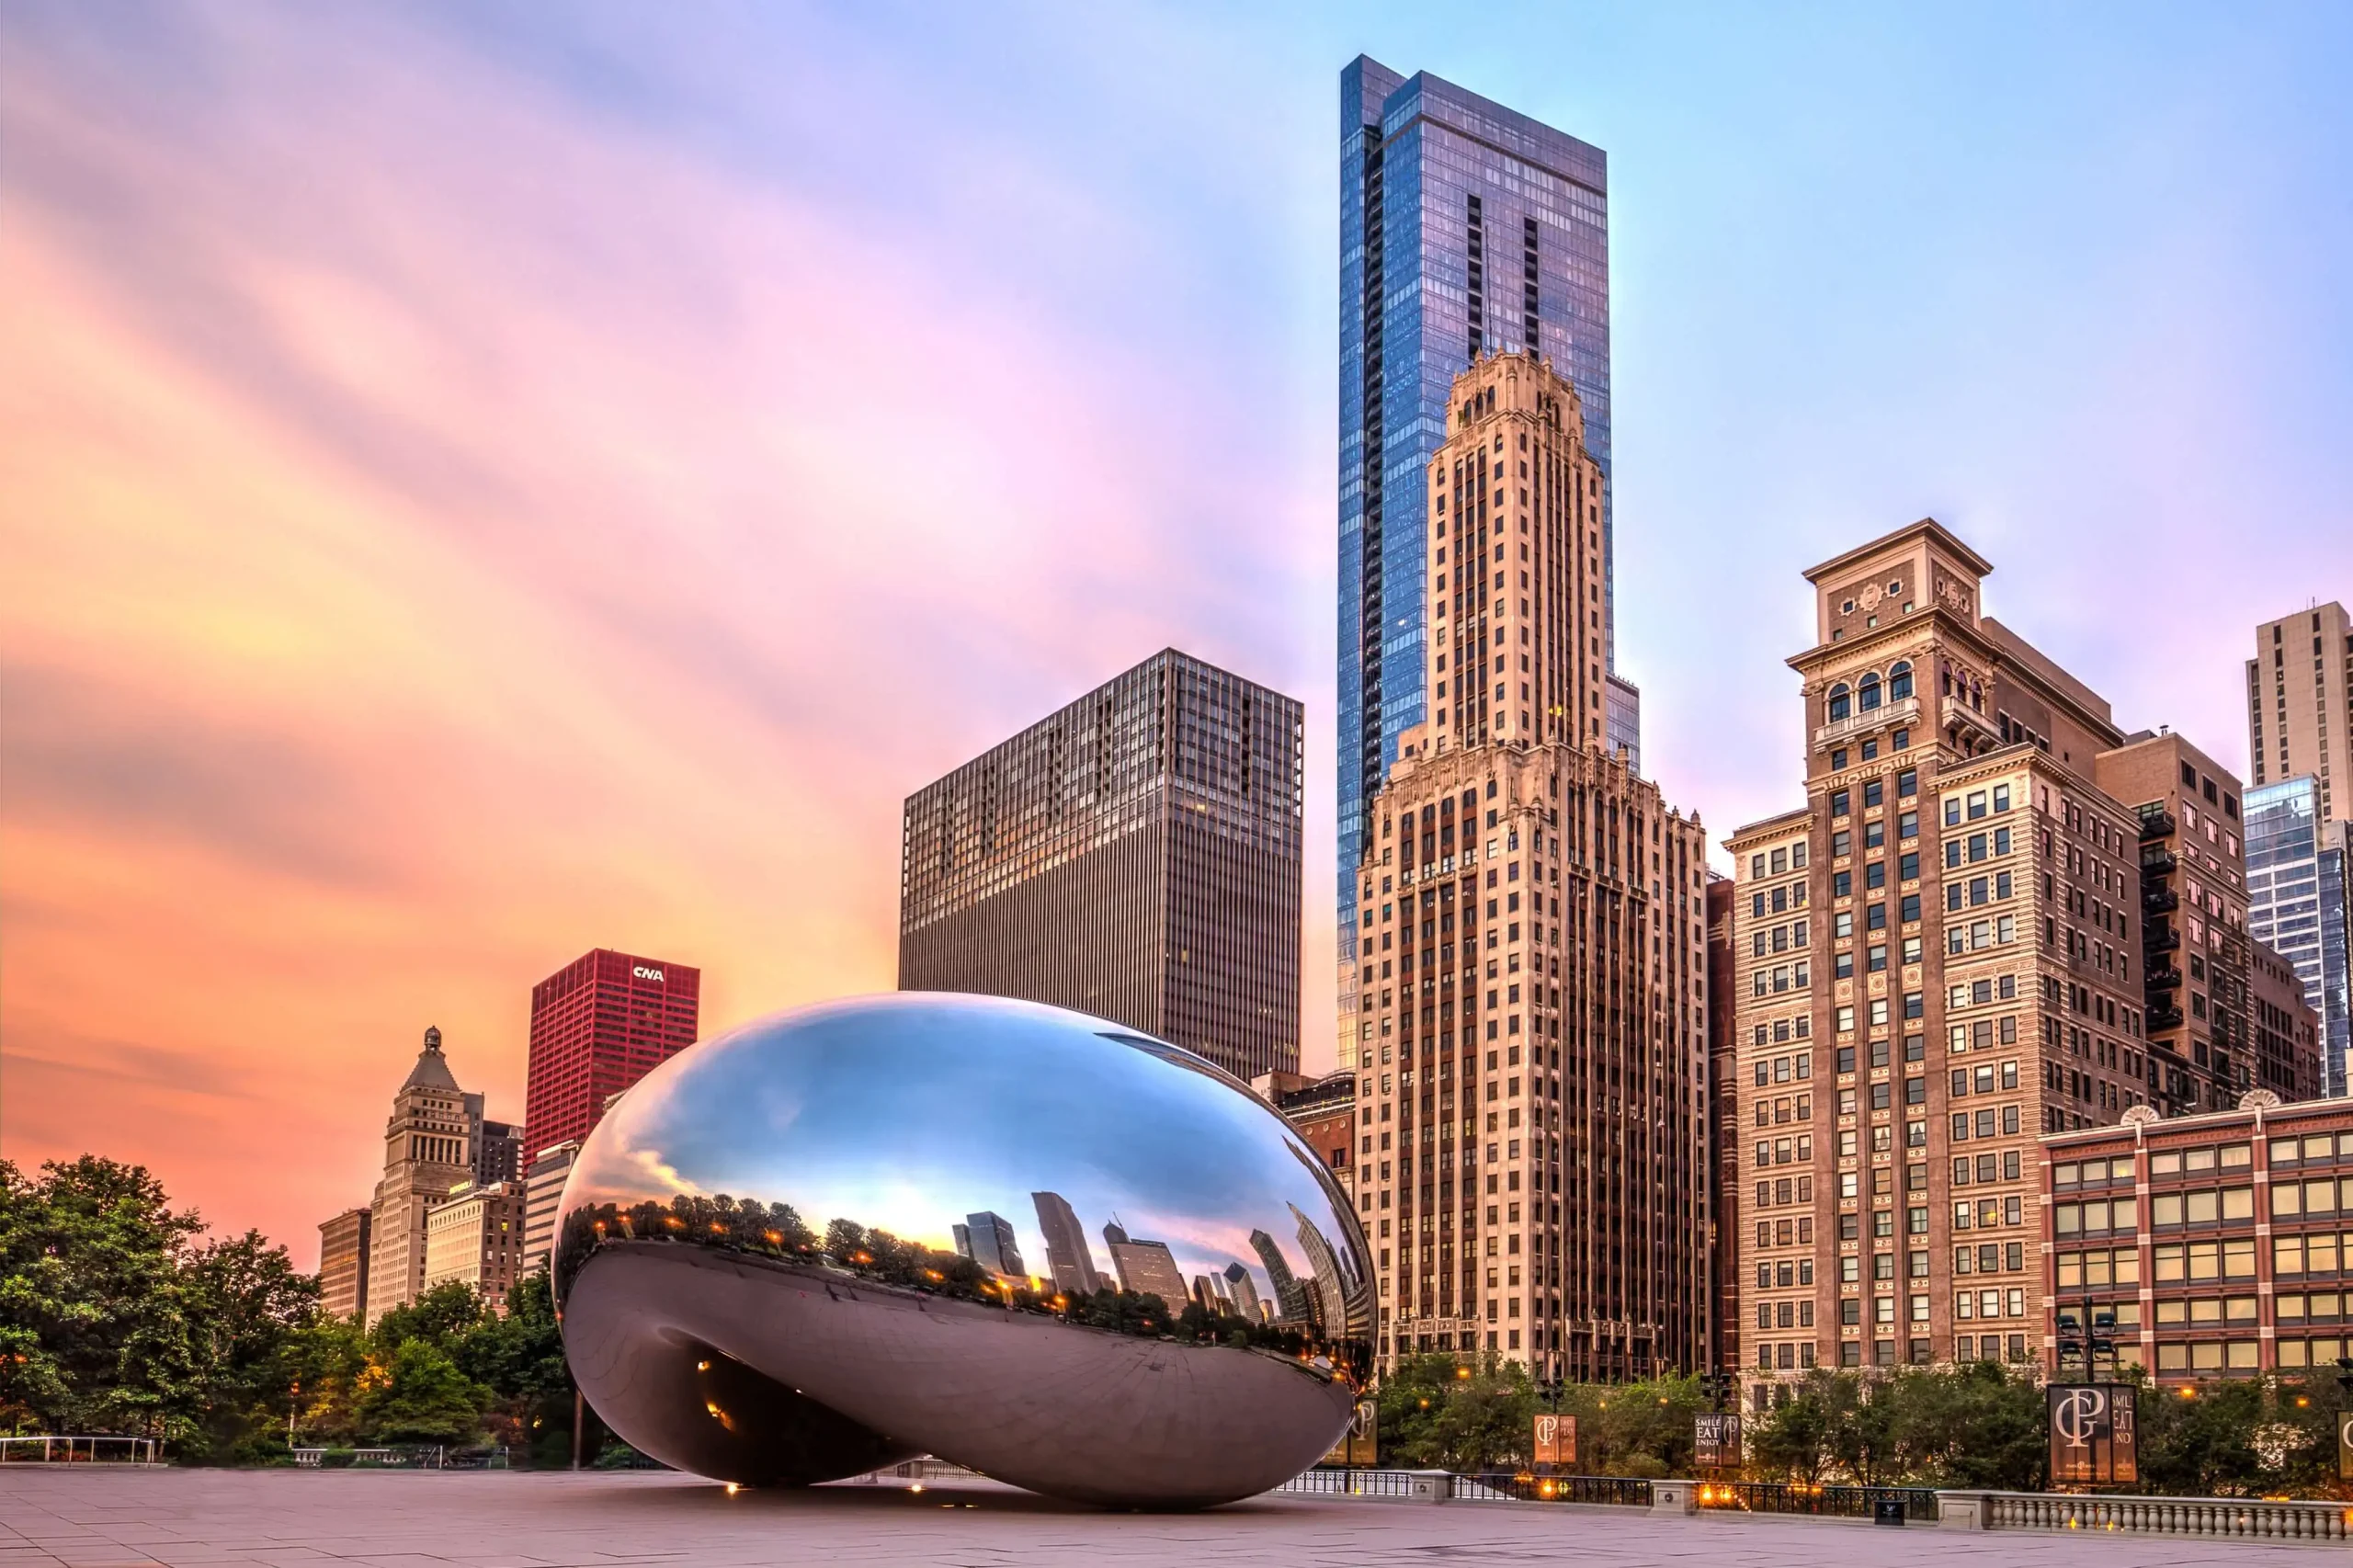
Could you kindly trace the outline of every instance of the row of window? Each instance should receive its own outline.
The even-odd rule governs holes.
[[[1878,672],[1865,673],[1851,688],[1843,681],[1834,684],[1827,693],[1826,718],[1833,722],[1848,718],[1856,711],[1871,711],[1881,706],[1882,695],[1889,703],[1911,699],[1914,687],[1912,666],[1908,661],[1900,661],[1892,666],[1883,684]]]

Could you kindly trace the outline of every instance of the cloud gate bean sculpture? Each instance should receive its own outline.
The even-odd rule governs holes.
[[[554,1275],[568,1361],[597,1415],[635,1448],[679,1469],[743,1484],[810,1485],[926,1452],[1039,1493],[1116,1506],[1200,1507],[1264,1492],[1316,1461],[1345,1431],[1370,1366],[1370,1282],[1362,1233],[1344,1194],[1294,1131],[1243,1085],[1190,1053],[1099,1019],[1033,1004],[967,995],[903,994],[832,1003],[765,1019],[680,1053],[630,1089],[585,1142],[563,1197]]]

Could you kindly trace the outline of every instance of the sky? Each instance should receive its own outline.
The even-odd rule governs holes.
[[[1330,1062],[1336,427],[1337,74],[1355,53],[1447,77],[1604,147],[1610,155],[1620,665],[1644,690],[1646,770],[1715,837],[1800,798],[1796,653],[1812,636],[1805,566],[1926,515],[1995,562],[1986,605],[2110,699],[2127,728],[2167,723],[2243,767],[2241,668],[2256,621],[2353,591],[2353,12],[2337,6],[1485,6],[1475,28],[1446,7],[131,4],[21,0],[0,17],[0,1153],[24,1165],[89,1151],[145,1164],[221,1229],[257,1226],[314,1260],[316,1222],[369,1197],[391,1096],[434,1024],[461,1084],[519,1118],[530,984],[597,945],[701,967],[706,1034],[785,1006],[892,985],[899,808],[905,794],[1160,647],[1175,643],[1308,704],[1306,1065]]]

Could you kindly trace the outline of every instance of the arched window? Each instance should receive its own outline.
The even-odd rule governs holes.
[[[1828,698],[1827,717],[1831,722],[1848,718],[1850,711],[1850,701],[1849,689],[1845,683],[1838,683],[1832,687]]]
[[[1860,709],[1867,711],[1877,709],[1881,704],[1881,689],[1880,676],[1875,672],[1864,675],[1859,682],[1858,698]]]
[[[1893,665],[1889,673],[1887,696],[1891,702],[1906,699],[1913,696],[1913,683],[1912,667],[1908,662],[1900,662]]]

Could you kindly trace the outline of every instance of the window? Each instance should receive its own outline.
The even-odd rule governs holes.
[[[1913,679],[1912,667],[1908,662],[1898,662],[1890,669],[1886,693],[1891,702],[1905,699],[1913,696]]]
[[[1851,701],[1848,686],[1842,682],[1832,687],[1828,699],[1827,717],[1830,722],[1836,722],[1849,718],[1851,710]]]
[[[1857,699],[1859,707],[1865,711],[1875,710],[1881,704],[1881,687],[1879,676],[1875,673],[1870,673],[1863,676],[1858,684]]]

